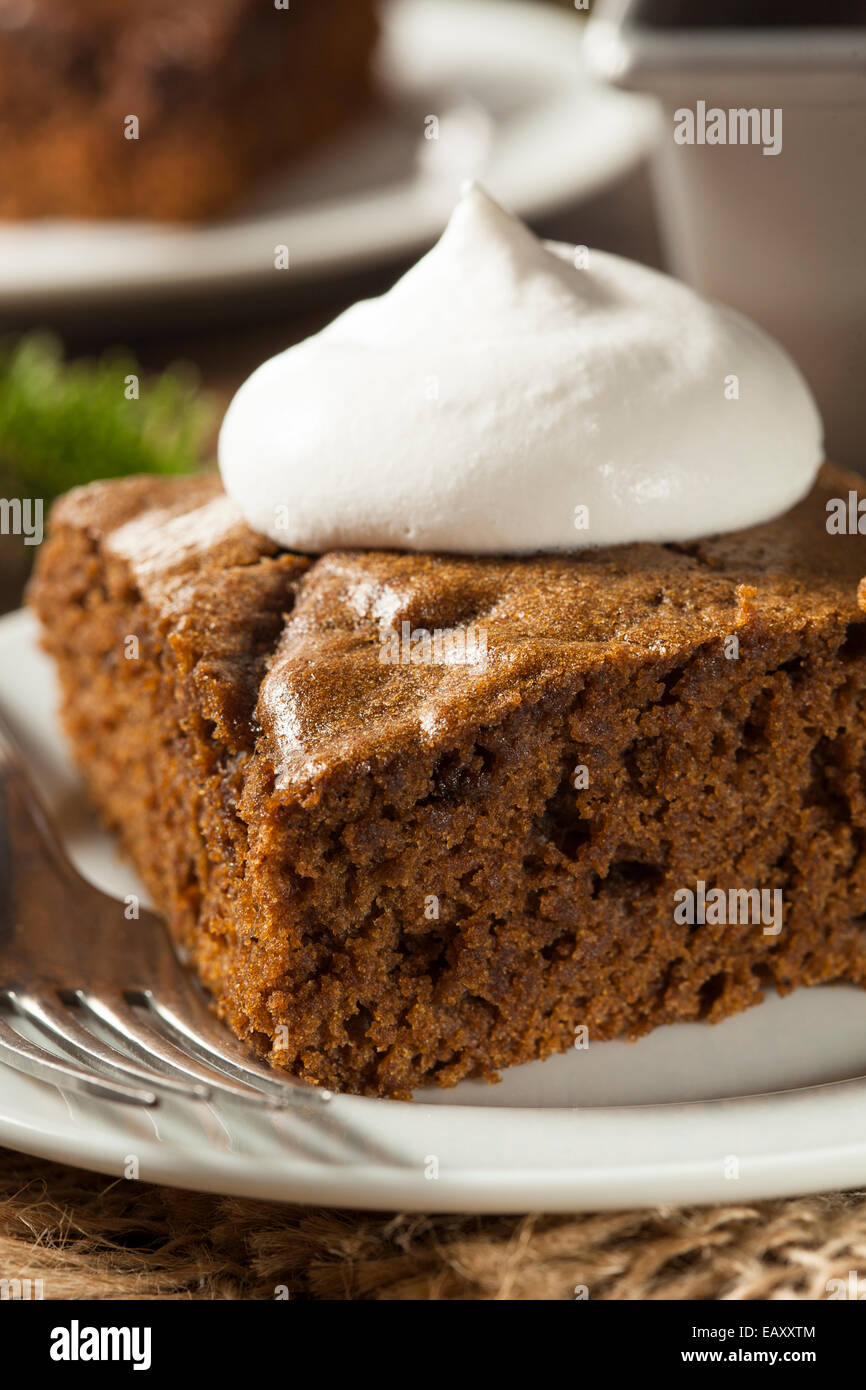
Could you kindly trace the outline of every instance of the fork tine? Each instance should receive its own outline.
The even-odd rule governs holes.
[[[245,1053],[246,1049],[238,1045],[236,1053],[231,1036],[223,1040],[222,1029],[199,996],[184,1002],[192,1011],[189,1020],[177,1014],[148,991],[141,998],[173,1034],[179,1037],[181,1046],[204,1061],[210,1060],[241,1079],[249,1078],[253,1084],[259,1084],[276,1093],[282,1102],[282,1113],[287,1115],[299,1110],[314,1123],[314,1129],[324,1133],[358,1157],[391,1165],[401,1165],[404,1161],[376,1136],[358,1126],[344,1114],[336,1115],[327,1103],[334,1098],[330,1091],[304,1082],[286,1073],[273,1073],[271,1069],[256,1061],[238,1060],[237,1052]],[[325,1156],[328,1162],[341,1161],[332,1154]]]
[[[141,1065],[115,1049],[84,1027],[74,1016],[75,1006],[58,1003],[51,999],[10,989],[4,996],[25,1017],[41,1030],[57,1045],[71,1054],[74,1060],[81,1064],[95,1063],[114,1073],[120,1073],[120,1080],[131,1079],[151,1087],[157,1083],[161,1089],[194,1099],[208,1100],[211,1088],[200,1082],[180,1079]]]
[[[150,991],[142,992],[142,1001],[162,1022],[172,1037],[177,1037],[183,1051],[223,1070],[236,1079],[261,1087],[287,1104],[309,1104],[316,1107],[331,1100],[331,1091],[312,1086],[286,1074],[283,1077],[251,1057],[239,1056],[241,1049],[232,1049],[231,1038],[226,1043],[219,1034],[223,1031],[203,1004],[196,1012],[194,1026],[154,996]]]
[[[80,1005],[101,1021],[140,1061],[159,1070],[167,1069],[170,1075],[201,1083],[211,1090],[243,1101],[263,1104],[270,1108],[280,1108],[281,1099],[256,1089],[244,1082],[237,1081],[185,1054],[151,1025],[138,1016],[133,1008],[121,994],[107,998],[76,990],[74,996]]]
[[[255,1062],[239,1062],[231,1049],[232,1039],[223,1040],[220,1036],[221,1029],[202,1001],[196,998],[195,1019],[188,1022],[148,992],[142,998],[171,1032],[179,1037],[183,1047],[203,1060],[213,1059],[215,1065],[226,1068],[233,1075],[261,1084],[278,1095],[283,1102],[284,1110],[306,1109],[306,1113],[317,1122],[317,1126],[357,1155],[392,1165],[401,1163],[401,1159],[376,1137],[360,1129],[343,1115],[338,1118],[326,1108],[333,1095],[329,1090],[312,1086],[286,1074],[274,1075],[269,1068]]]
[[[159,1102],[155,1092],[108,1079],[95,1072],[87,1072],[26,1039],[13,1028],[5,1018],[0,1017],[0,1059],[15,1069],[64,1089],[72,1089],[89,1095],[130,1104],[153,1106]]]

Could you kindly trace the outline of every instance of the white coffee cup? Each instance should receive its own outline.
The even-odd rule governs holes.
[[[866,472],[866,30],[849,28],[711,29],[656,28],[635,21],[630,0],[601,0],[587,27],[586,56],[592,71],[617,85],[657,96],[665,118],[653,170],[662,235],[672,271],[707,295],[740,309],[777,337],[793,354],[815,393],[825,421],[828,456]],[[763,138],[755,122],[728,113],[753,110],[763,116]],[[719,111],[726,116],[726,143],[710,143],[710,133],[720,135]]]

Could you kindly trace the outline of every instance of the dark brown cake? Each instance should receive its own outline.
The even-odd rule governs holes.
[[[293,0],[289,8],[277,8],[271,0],[47,0],[0,0],[0,219],[51,216],[198,219],[227,209],[260,175],[295,159],[358,114],[370,97],[369,63],[377,34],[374,0]],[[125,122],[130,115],[139,118],[139,139],[125,138]]]
[[[401,1097],[428,1080],[446,1084],[570,1047],[581,1025],[593,1041],[685,1019],[720,1019],[758,1001],[766,984],[779,989],[843,979],[866,985],[866,622],[856,594],[866,567],[866,537],[827,534],[825,504],[863,481],[827,466],[809,498],[772,524],[688,545],[631,545],[570,556],[487,559],[375,552],[334,552],[312,560],[281,553],[240,521],[215,478],[126,480],[77,489],[56,506],[32,594],[61,677],[65,723],[97,804],[118,834],[233,1028],[278,1064],[329,1087]],[[778,932],[757,922],[677,922],[674,895],[699,884],[726,890],[783,890]],[[402,634],[475,627],[487,649],[468,662],[383,660],[383,635]],[[138,659],[124,656],[128,636],[139,638]]]

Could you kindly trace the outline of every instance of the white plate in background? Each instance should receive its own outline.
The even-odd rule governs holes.
[[[168,1099],[153,1112],[72,1095],[0,1066],[0,1144],[120,1177],[133,1154],[142,1180],[250,1197],[389,1210],[466,1211],[564,1211],[674,1203],[739,1201],[866,1185],[866,991],[829,986],[775,998],[719,1025],[691,1024],[659,1029],[637,1043],[612,1042],[509,1070],[497,1087],[468,1081],[451,1090],[424,1091],[413,1104],[337,1095],[329,1107],[334,1118],[348,1117],[359,1132],[387,1145],[398,1162],[390,1166],[345,1154],[327,1138],[317,1159],[294,1145],[303,1125],[291,1113],[261,1114],[230,1102],[215,1104]],[[0,620],[0,701],[24,740],[34,771],[81,871],[115,895],[140,891],[140,885],[86,809],[77,777],[66,758],[55,715],[55,685],[49,662],[38,650],[32,616],[20,612]]]
[[[409,255],[431,243],[441,230],[464,177],[479,177],[495,196],[523,218],[549,213],[611,185],[648,153],[659,130],[654,102],[594,85],[582,68],[582,21],[576,14],[512,0],[391,0],[385,7],[380,66],[386,100],[379,115],[367,117],[299,170],[269,183],[238,214],[198,228],[133,222],[44,221],[0,223],[0,310],[86,302],[102,296],[138,297],[160,291],[178,295],[265,284],[277,273],[299,283]],[[274,271],[275,246],[289,246],[290,270]],[[424,139],[425,117],[434,114],[440,122],[438,141]]]

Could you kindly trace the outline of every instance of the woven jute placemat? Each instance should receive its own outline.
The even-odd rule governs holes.
[[[105,1177],[0,1149],[0,1279],[42,1280],[39,1290],[45,1299],[220,1299],[561,1300],[580,1296],[604,1300],[826,1299],[852,1287],[866,1288],[866,1192],[714,1207],[557,1216],[478,1217],[375,1214],[295,1207],[195,1193]]]

